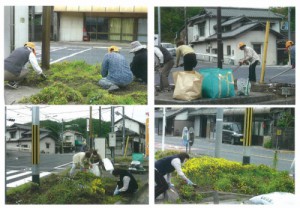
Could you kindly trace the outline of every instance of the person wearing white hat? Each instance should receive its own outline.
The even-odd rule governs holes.
[[[135,41],[131,43],[132,50],[131,48],[130,53],[134,53],[134,56],[132,61],[130,65],[131,70],[133,74],[136,78],[141,80],[142,82],[147,83],[147,50],[146,45],[142,45],[139,41]]]
[[[98,83],[102,88],[106,89],[110,92],[114,91],[119,90],[119,87],[123,87],[128,85],[129,84],[133,81],[133,75],[130,69],[130,67],[127,61],[123,55],[119,54],[119,48],[116,46],[110,46],[108,49],[108,53],[104,56],[101,68],[101,73],[102,77],[99,81]]]
[[[23,47],[18,48],[13,51],[4,61],[4,70],[5,68],[4,79],[5,81],[9,81],[7,85],[13,88],[18,88],[18,83],[24,78],[25,78],[29,71],[27,67],[27,62],[30,62],[33,68],[36,72],[38,74],[42,77],[43,81],[46,77],[43,73],[43,71],[40,66],[39,66],[36,58],[35,45],[33,42],[26,42]]]

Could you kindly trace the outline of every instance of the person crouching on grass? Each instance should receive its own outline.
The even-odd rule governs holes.
[[[183,164],[190,158],[188,154],[186,153],[179,153],[179,154],[163,158],[155,162],[155,184],[156,182],[155,191],[155,198],[156,198],[170,188],[174,186],[171,182],[171,173],[175,170],[182,179],[185,180],[188,185],[194,185],[194,184],[191,180],[186,177],[181,168],[182,164]],[[167,174],[167,180],[163,177]]]
[[[114,192],[114,195],[117,195],[127,193],[131,194],[136,192],[138,189],[138,185],[136,180],[132,174],[129,171],[121,169],[115,169],[112,171],[112,175],[113,175],[116,177],[120,176],[119,177],[120,180],[117,182],[117,186]]]
[[[116,46],[112,46],[108,48],[108,53],[104,56],[101,68],[101,74],[103,78],[99,80],[98,84],[109,92],[112,92],[120,89],[120,87],[124,87],[130,84],[133,80],[133,75],[129,65],[127,61],[124,56],[119,53],[120,49]]]

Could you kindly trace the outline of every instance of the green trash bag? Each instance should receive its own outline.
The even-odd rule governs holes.
[[[202,90],[202,97],[207,98],[222,98],[231,97],[235,96],[234,83],[234,79],[232,71],[232,69],[206,68],[208,69],[201,69],[197,71],[202,75],[203,75]]]

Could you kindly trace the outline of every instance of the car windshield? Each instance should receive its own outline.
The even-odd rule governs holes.
[[[233,123],[232,126],[233,131],[235,131],[237,133],[241,133],[241,125],[239,124]]]

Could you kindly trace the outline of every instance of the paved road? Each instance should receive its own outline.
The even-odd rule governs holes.
[[[51,42],[50,47],[50,64],[65,61],[73,61],[84,60],[86,63],[94,65],[95,64],[101,64],[104,56],[107,52],[107,48],[112,45],[115,45],[121,48],[120,52],[126,59],[130,64],[133,58],[133,54],[129,52],[130,48],[130,44],[125,43],[119,44],[121,43],[108,43],[74,42]],[[36,43],[37,54],[37,58],[40,63],[41,60],[41,43]]]
[[[32,176],[32,172],[31,170],[32,166],[31,161],[31,153],[7,151],[5,159],[6,175],[6,187],[15,187],[31,181]],[[39,166],[40,174],[40,178],[44,177],[52,173],[57,173],[69,168],[71,163],[73,154],[40,154],[40,162]]]
[[[252,146],[250,149],[250,164],[264,164],[272,167],[273,162],[274,152],[273,150],[269,150],[259,146]],[[239,145],[234,145],[226,144],[222,143],[221,148],[220,156],[223,158],[239,162],[242,162],[243,156],[244,147]],[[215,154],[215,145],[214,140],[204,139],[199,138],[195,140],[194,144],[191,149],[191,152],[195,154],[214,156]],[[290,167],[295,155],[293,151],[280,151],[278,154],[278,170],[283,170],[290,171]],[[165,149],[170,149],[174,150],[186,151],[186,148],[182,145],[182,141],[181,137],[166,136],[165,141]],[[155,135],[155,151],[162,149],[162,140],[161,136]]]

